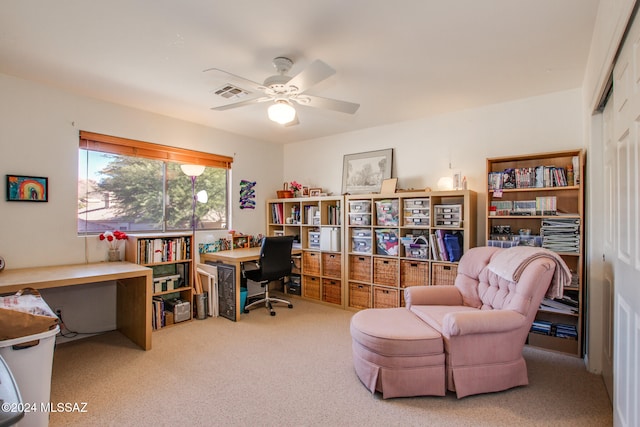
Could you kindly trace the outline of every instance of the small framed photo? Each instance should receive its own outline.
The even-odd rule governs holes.
[[[7,201],[48,202],[48,177],[40,177],[16,175],[6,175],[6,187]]]
[[[302,196],[305,197],[309,197],[309,187],[307,186],[303,186],[302,189]]]
[[[317,197],[321,196],[322,190],[322,188],[310,188],[309,191],[309,196],[312,197]]]

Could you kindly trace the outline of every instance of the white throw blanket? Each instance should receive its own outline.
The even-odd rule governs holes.
[[[498,252],[488,266],[490,270],[499,276],[507,280],[514,282],[518,282],[522,273],[529,263],[536,259],[543,258],[548,258],[554,261],[555,265],[555,269],[551,284],[547,291],[547,297],[554,298],[562,298],[564,286],[570,284],[571,280],[571,273],[567,265],[557,253],[544,248],[527,246],[517,246]]]

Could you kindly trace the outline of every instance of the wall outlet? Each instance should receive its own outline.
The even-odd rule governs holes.
[[[55,307],[53,311],[60,320],[62,320],[63,311],[63,307]]]

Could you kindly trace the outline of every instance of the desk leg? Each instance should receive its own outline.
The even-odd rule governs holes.
[[[146,276],[142,276],[132,278],[117,280],[117,328],[122,333],[146,351],[151,349],[151,296],[150,292],[151,284],[151,278]]]

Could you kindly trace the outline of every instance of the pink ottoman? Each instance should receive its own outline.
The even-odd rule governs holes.
[[[443,341],[441,335],[407,309],[402,308],[366,309],[358,312],[352,317],[350,328],[352,338],[353,358],[356,373],[364,385],[373,393],[378,390],[384,398],[431,395],[444,396],[446,392],[445,383],[445,357],[443,349]]]

